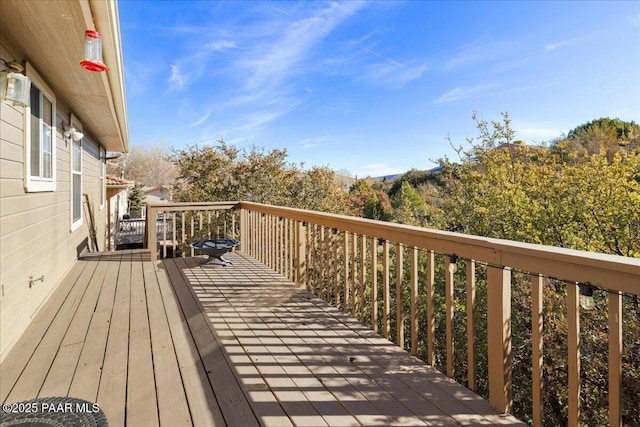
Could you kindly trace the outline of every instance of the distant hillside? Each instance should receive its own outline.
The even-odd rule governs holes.
[[[392,181],[399,178],[405,174],[403,173],[397,173],[399,174],[394,174],[376,177],[372,177],[373,180],[378,181]]]

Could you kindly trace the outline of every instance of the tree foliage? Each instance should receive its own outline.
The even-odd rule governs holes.
[[[471,234],[640,258],[640,156],[633,150],[621,150],[620,138],[628,138],[633,132],[617,132],[608,120],[591,122],[573,132],[564,140],[557,141],[550,147],[515,144],[508,115],[504,113],[502,122],[487,122],[474,117],[480,136],[458,150],[461,160],[457,163],[443,161],[444,185],[439,191],[443,209],[447,213],[445,227],[459,229]],[[565,385],[567,376],[566,344],[567,330],[565,296],[567,287],[576,285],[548,277],[545,286],[545,392],[545,425],[566,425],[566,407],[568,399]],[[581,374],[583,411],[582,420],[586,425],[607,424],[606,416],[607,360],[600,355],[606,354],[606,292],[600,292],[596,297],[600,309],[583,317],[583,339],[581,351],[586,361]],[[523,349],[514,353],[514,409],[517,416],[526,421],[531,415],[530,389],[524,385],[530,384],[530,294],[527,281],[516,276],[512,290],[514,349]],[[637,391],[640,380],[640,352],[626,351],[624,359],[624,421],[632,425],[640,424],[640,398]],[[640,348],[640,314],[637,297],[627,297],[624,304],[623,327],[627,349]]]
[[[129,213],[134,217],[137,217],[141,211],[141,210],[146,198],[146,196],[142,190],[142,186],[139,184],[135,184],[133,188],[129,191],[128,196]]]
[[[270,151],[257,147],[241,150],[227,144],[224,140],[220,140],[217,145],[201,147],[195,146],[173,152],[173,160],[177,166],[179,173],[176,195],[176,200],[189,201],[211,201],[240,200],[338,213],[345,213],[347,204],[344,195],[336,185],[334,172],[326,167],[314,167],[305,171],[298,165],[288,162],[286,150],[275,149]]]
[[[139,146],[133,147],[131,151],[120,158],[116,169],[116,173],[119,177],[121,171],[125,178],[147,186],[163,186],[168,187],[172,185],[176,179],[177,173],[176,169],[170,157],[170,150],[163,142],[156,142],[143,146]]]

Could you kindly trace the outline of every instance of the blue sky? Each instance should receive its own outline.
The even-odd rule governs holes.
[[[486,120],[501,120],[500,112],[509,112],[517,138],[531,143],[548,141],[590,120],[606,116],[640,122],[640,2],[449,1],[293,2],[277,1],[119,1],[131,146],[152,144],[160,141],[175,148],[211,144],[221,138],[239,147],[287,148],[290,161],[348,170],[353,174],[375,176],[433,167],[433,160],[446,155],[456,157],[445,137],[459,144],[477,135],[471,116],[473,111]]]

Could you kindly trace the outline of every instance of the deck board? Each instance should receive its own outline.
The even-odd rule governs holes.
[[[185,392],[183,387],[175,387],[176,384],[183,384],[177,361],[177,357],[171,335],[168,317],[161,295],[155,265],[146,262],[143,267],[148,313],[154,371],[163,373],[155,376],[157,401],[157,406],[163,408],[159,413],[159,424],[169,426],[191,425],[192,421]],[[164,275],[163,270],[159,274]]]
[[[97,401],[98,390],[100,382],[111,318],[111,314],[113,309],[118,275],[122,257],[122,252],[100,260],[106,267],[99,298],[94,308],[87,333],[87,341],[92,345],[84,345],[70,385],[69,396],[73,396],[93,402]]]
[[[166,274],[159,271],[157,275],[159,287],[164,303],[171,334],[184,390],[193,424],[198,427],[217,426],[225,426],[224,420],[213,391],[209,384],[208,379],[197,348],[190,331],[188,322],[184,315],[170,283],[170,276],[176,274],[176,270],[170,268],[171,262],[160,263]],[[163,409],[160,416],[162,421],[164,411]],[[175,281],[180,279],[176,276]]]
[[[131,277],[129,343],[128,368],[134,375],[127,375],[127,385],[126,420],[128,425],[140,425],[144,424],[153,425],[158,425],[158,408],[156,396],[153,361],[152,356],[151,343],[145,282],[140,254],[134,254],[132,261]]]
[[[34,353],[66,298],[69,293],[73,290],[73,286],[88,263],[76,263],[59,286],[49,298],[46,303],[38,312],[23,334],[22,338],[16,342],[12,350],[12,354],[19,354],[24,357],[6,357],[0,366],[2,367],[2,374],[0,384],[0,401],[14,401],[17,399],[9,399],[9,395],[12,391],[29,361],[32,354]]]
[[[97,402],[108,417],[110,426],[140,425],[183,426],[317,426],[524,425],[512,417],[496,414],[485,401],[351,318],[239,251],[230,255],[236,264],[226,267],[199,264],[202,258],[169,259],[157,262],[148,261],[148,253],[139,250],[100,254],[78,261],[0,366],[0,394],[3,403],[47,396],[71,396]]]

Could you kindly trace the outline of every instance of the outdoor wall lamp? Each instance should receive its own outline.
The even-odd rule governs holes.
[[[596,306],[595,301],[593,297],[594,289],[590,283],[587,282],[578,284],[580,293],[579,298],[579,303],[582,309],[586,311],[590,311],[594,310]]]
[[[458,256],[454,254],[449,256],[449,270],[451,273],[455,273],[457,270],[457,266]]]
[[[80,63],[82,67],[90,71],[99,72],[107,71],[110,69],[103,63],[102,52],[102,39],[100,33],[94,30],[86,30],[84,40],[84,58]]]
[[[25,68],[20,64],[16,62],[10,62],[0,59],[0,100],[12,105],[26,107],[29,100],[31,81],[23,74]]]
[[[65,129],[63,133],[63,138],[64,136],[65,140],[71,139],[76,142],[81,140],[84,136],[84,134],[83,133],[79,131],[73,126],[68,125],[63,122],[63,128]]]

